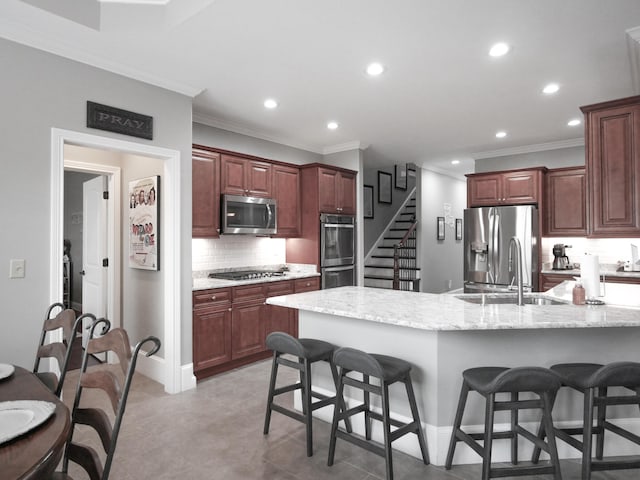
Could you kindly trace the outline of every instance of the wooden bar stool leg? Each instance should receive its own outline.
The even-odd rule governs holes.
[[[463,380],[458,404],[456,412],[448,451],[445,463],[445,469],[450,471],[452,464],[453,458],[458,439],[457,435],[460,428],[469,391],[467,383]]]
[[[365,424],[365,437],[367,440],[371,440],[371,429],[370,406],[370,394],[367,390],[363,390],[363,399],[365,408],[364,412]],[[363,383],[368,384],[370,383],[370,379],[369,375],[363,374]]]
[[[265,417],[265,420],[263,432],[265,435],[269,433],[270,422],[271,416],[274,393],[276,383],[276,379],[278,367],[278,353],[274,351],[272,366],[269,388],[267,406]]]
[[[554,401],[553,396],[546,392],[541,395],[543,402],[543,408],[541,425],[544,425],[544,429],[548,432],[547,438],[548,438],[547,442],[549,447],[551,462],[554,468],[554,480],[562,480],[559,457],[557,451],[557,447],[551,413]]]
[[[536,464],[539,462],[539,458],[541,453],[541,449],[538,446],[534,446],[532,457],[532,463]],[[546,430],[545,423],[541,421],[538,431],[537,437],[543,441],[546,435]],[[554,405],[557,392],[553,392],[548,394],[550,403],[549,412],[550,416]]]
[[[337,369],[335,365],[331,359],[329,362],[332,375],[334,381],[334,385],[337,393],[338,383],[339,381]],[[334,408],[339,408],[344,413],[347,409],[346,404],[342,396],[338,397],[336,393],[335,405]],[[346,430],[348,433],[352,433],[352,428],[351,421],[349,417],[345,417],[344,420]]]
[[[517,465],[518,461],[518,436],[517,432],[518,418],[518,414],[519,412],[517,408],[511,409],[511,430],[512,434],[511,441],[511,461],[513,465]],[[511,402],[518,402],[518,392],[511,392]]]
[[[387,480],[393,480],[393,466],[390,434],[391,436],[390,410],[389,405],[389,393],[388,384],[383,380],[381,380],[382,394],[382,402],[383,424],[385,456],[386,470],[386,476]]]
[[[427,448],[417,407],[417,405],[410,375],[408,374],[406,378],[402,381],[405,385],[413,418],[413,420],[416,424],[416,433],[418,437],[419,444],[421,451],[424,465],[428,465],[430,462]]]
[[[311,383],[311,363],[306,359],[304,359],[304,385],[302,402],[305,406],[306,424],[307,455],[309,457],[313,455],[312,419],[313,419],[311,404],[312,404]]]
[[[592,438],[593,434],[592,430],[595,388],[589,388],[584,393],[584,413],[583,436],[582,467],[582,480],[590,480],[591,476],[592,446]]]
[[[597,408],[597,423],[598,433],[596,439],[596,458],[602,461],[603,455],[605,430],[604,426],[606,415],[606,403],[600,403]],[[605,386],[598,389],[598,396],[602,399],[606,399],[608,390]]]
[[[495,409],[494,410],[495,402],[495,394],[489,394],[486,398],[485,427],[484,437],[483,454],[482,480],[489,480],[491,471],[491,458],[492,450],[493,428],[494,417]]]
[[[330,441],[329,448],[327,465],[332,466],[334,462],[334,458],[335,452],[338,424],[340,416],[342,415],[338,408],[334,408],[334,411],[330,436]],[[343,393],[344,387],[343,378],[346,374],[345,370],[341,369],[338,379],[338,384],[336,392],[337,403],[339,400],[344,401],[343,397]],[[344,414],[346,415],[346,411]]]

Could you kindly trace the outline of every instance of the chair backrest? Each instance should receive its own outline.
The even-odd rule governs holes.
[[[89,340],[84,353],[79,381],[77,386],[72,413],[71,433],[67,442],[63,462],[63,472],[67,473],[69,460],[78,464],[89,474],[90,480],[106,480],[109,476],[118,436],[139,351],[145,343],[150,342],[154,344],[146,356],[151,356],[159,350],[161,343],[158,338],[150,336],[140,341],[132,351],[127,333],[124,329],[118,328],[110,330],[110,322],[105,319],[98,319],[91,327]],[[73,442],[73,433],[77,424],[90,426],[97,431],[106,456],[103,466],[94,447]],[[102,389],[108,397],[115,416],[113,424],[104,410],[98,407],[79,407],[83,389]],[[104,367],[97,367],[87,370],[88,358],[90,354],[106,353],[110,351],[117,355],[122,375]],[[101,336],[95,336],[97,326],[102,327]]]
[[[55,303],[49,306],[45,315],[33,369],[33,373],[39,374],[40,363],[41,359],[48,358],[55,358],[57,362],[60,373],[60,377],[56,378],[54,373],[49,374],[54,378],[51,385],[46,385],[51,388],[55,395],[60,396],[71,352],[71,345],[73,341],[78,324],[86,317],[92,317],[95,321],[95,317],[89,314],[76,318],[75,310],[69,309],[64,309],[63,303]],[[62,329],[62,341],[46,343],[47,333]],[[52,318],[52,313],[57,309],[61,310]]]

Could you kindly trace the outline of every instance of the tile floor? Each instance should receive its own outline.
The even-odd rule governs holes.
[[[314,421],[314,456],[306,458],[304,425],[274,412],[269,436],[262,435],[270,362],[265,361],[201,381],[196,389],[176,395],[165,394],[162,386],[141,375],[134,377],[110,478],[114,480],[152,479],[225,480],[281,479],[286,480],[372,480],[384,478],[384,459],[343,441],[338,441],[334,466],[326,466],[328,446],[329,424],[319,420]],[[456,466],[448,472],[443,467],[425,466],[418,459],[394,451],[394,472],[396,480],[471,480],[480,478],[480,464]],[[593,473],[593,480],[628,480],[640,478],[640,470]],[[564,480],[580,480],[580,465],[575,461],[562,461],[562,472]],[[65,403],[72,405],[78,371],[69,372],[64,390]],[[80,431],[81,442],[98,443],[93,431]],[[70,473],[75,480],[88,478],[78,466],[71,465]],[[108,403],[101,393],[90,400]],[[541,476],[523,478],[548,479],[552,476]]]

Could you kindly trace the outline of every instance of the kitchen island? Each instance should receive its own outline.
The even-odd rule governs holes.
[[[640,296],[640,285],[607,285],[608,296],[604,301],[628,304],[624,306],[576,306],[568,303],[574,282],[565,282],[545,294],[545,298],[567,303],[539,305],[492,304],[489,296],[414,293],[361,287],[346,287],[270,298],[267,303],[299,310],[299,337],[312,337],[371,352],[396,356],[413,363],[412,376],[421,417],[426,433],[432,462],[438,466],[444,463],[461,382],[461,373],[466,368],[494,365],[514,367],[529,365],[547,366],[562,362],[594,362],[605,363],[622,360],[640,361],[640,308],[632,305]],[[574,424],[581,418],[581,400],[572,392],[562,390],[554,410],[554,420]],[[482,431],[484,404],[479,395],[471,394],[463,422],[471,430]],[[395,385],[391,392],[392,414],[402,418],[410,416],[403,389]],[[314,384],[319,389],[333,389],[327,367],[320,365],[314,371]],[[419,452],[416,440],[407,436],[394,443],[394,447],[418,457]],[[455,463],[477,463],[481,459],[467,447],[456,449]],[[637,408],[617,412],[618,421],[627,426],[636,422]],[[508,460],[508,441],[494,443],[494,461]],[[538,421],[537,412],[522,411],[520,418],[526,427],[535,430]],[[608,439],[608,448],[623,454],[625,444],[612,437]],[[559,454],[563,457],[577,457],[576,451],[559,441]],[[529,443],[523,441],[520,458],[526,459],[532,449]],[[319,418],[330,420],[330,408],[317,411]],[[508,422],[507,416],[497,416],[496,423]],[[374,438],[381,439],[381,430],[374,430]],[[362,430],[361,422],[356,422],[356,431]]]

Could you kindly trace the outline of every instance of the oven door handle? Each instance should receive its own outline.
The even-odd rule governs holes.
[[[349,228],[353,229],[354,227],[354,225],[350,224],[337,224],[323,223],[321,224],[323,227],[342,228]]]
[[[345,265],[347,266],[327,267],[322,268],[322,270],[329,272],[333,272],[349,270],[354,269],[354,265]]]

